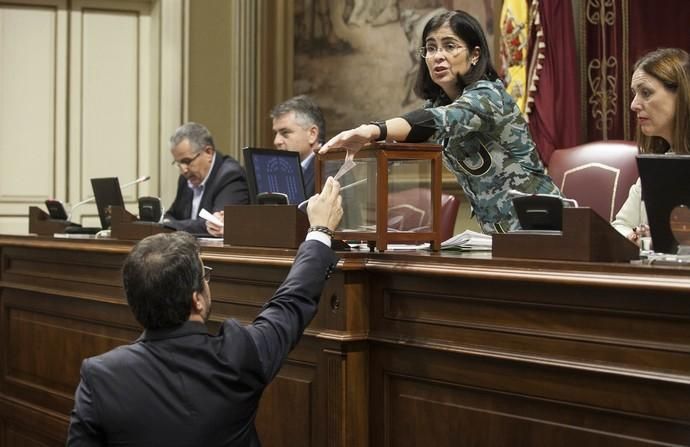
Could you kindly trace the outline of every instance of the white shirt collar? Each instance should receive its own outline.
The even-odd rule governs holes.
[[[312,161],[315,156],[315,154],[313,151],[308,157],[301,161],[301,167],[303,170],[307,168]]]

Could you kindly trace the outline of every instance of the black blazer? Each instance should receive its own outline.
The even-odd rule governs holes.
[[[236,320],[225,320],[217,336],[209,335],[203,323],[189,321],[180,326],[165,330],[147,330],[134,343],[82,361],[81,379],[75,394],[75,406],[71,414],[68,441],[68,446],[202,446],[260,446],[254,421],[262,392],[279,370],[288,353],[297,343],[305,327],[315,315],[325,282],[335,267],[337,258],[331,249],[321,242],[312,240],[303,242],[288,276],[251,325],[242,327]]]
[[[303,173],[303,180],[305,189],[306,199],[310,198],[311,196],[315,194],[315,170],[316,156],[312,156],[310,160],[306,167],[302,169]]]
[[[225,205],[234,204],[249,204],[249,195],[245,171],[237,161],[229,156],[224,156],[216,151],[216,156],[207,180],[198,211],[205,209],[212,213],[223,210]],[[179,230],[183,230],[193,234],[207,234],[205,220],[201,218],[191,219],[193,192],[188,186],[186,178],[180,175],[175,199],[165,215],[166,225]]]

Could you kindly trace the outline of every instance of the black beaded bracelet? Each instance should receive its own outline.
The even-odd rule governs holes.
[[[308,232],[316,231],[327,234],[330,238],[334,238],[335,234],[332,230],[327,227],[318,225],[314,225],[316,226],[311,226],[308,228]]]

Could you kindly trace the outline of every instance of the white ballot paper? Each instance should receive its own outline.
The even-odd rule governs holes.
[[[203,209],[199,212],[199,216],[204,219],[218,226],[223,227],[224,225],[223,221],[222,221],[212,214],[205,209],[201,208]]]
[[[354,157],[355,153],[348,150],[345,159],[338,172],[334,175],[334,180],[338,180],[342,176],[356,166],[356,164],[354,161]]]

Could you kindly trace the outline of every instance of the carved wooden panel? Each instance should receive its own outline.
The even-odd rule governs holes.
[[[47,447],[64,445],[54,440],[49,440],[41,436],[36,434],[34,430],[30,427],[25,427],[9,423],[4,431],[4,441],[0,445],[11,447],[17,446],[28,447]]]
[[[125,303],[122,290],[120,269],[125,255],[121,253],[104,253],[90,252],[87,257],[81,251],[54,249],[50,250],[29,248],[4,247],[1,254],[2,281],[9,283],[22,284],[22,288],[30,288],[34,290],[67,295],[86,296],[104,301]]]
[[[684,270],[619,265],[500,260],[425,254],[343,254],[344,260],[323,291],[319,312],[261,402],[256,424],[265,445],[295,445],[341,447],[493,445],[606,446],[688,445],[690,436],[690,281]],[[105,241],[89,243],[0,236],[0,441],[5,445],[63,445],[81,360],[137,338],[140,330],[123,300],[119,268],[129,245]],[[239,248],[204,249],[203,260],[214,268],[212,287],[215,313],[208,327],[213,332],[227,315],[250,322],[284,277],[291,262],[290,251],[268,250],[250,255]]]
[[[390,334],[423,342],[427,340],[449,345],[454,349],[486,349],[512,355],[547,357],[553,360],[595,362],[602,367],[643,369],[665,374],[690,374],[690,302],[684,299],[686,291],[660,293],[642,289],[634,291],[618,287],[596,287],[565,283],[551,286],[529,282],[516,278],[510,280],[465,278],[461,279],[437,278],[432,282],[413,275],[389,277],[380,275],[372,293],[382,299],[372,301],[372,333],[383,338]]]
[[[313,441],[315,437],[314,430],[318,428],[319,415],[313,411],[317,397],[316,392],[316,369],[314,364],[300,362],[289,359],[283,366],[278,375],[267,388],[261,400],[256,421],[256,425],[262,444],[279,447],[283,446],[288,447],[296,445],[308,447],[315,445]]]
[[[72,408],[73,394],[79,379],[79,370],[82,360],[86,357],[100,354],[120,345],[128,343],[139,335],[139,331],[126,306],[98,303],[85,303],[74,299],[4,288],[0,299],[3,331],[1,351],[8,359],[3,368],[1,380],[5,394],[66,415]]]
[[[19,401],[0,396],[0,446],[15,447],[23,447],[28,444],[40,443],[37,445],[64,446],[67,432],[67,415],[62,415],[27,405]]]
[[[688,385],[650,376],[644,378],[623,374],[613,374],[594,370],[588,371],[568,365],[547,364],[492,356],[484,352],[461,353],[376,343],[372,349],[371,392],[372,425],[381,429],[371,431],[372,446],[396,446],[433,445],[437,447],[463,445],[625,446],[648,445],[685,445],[690,438]]]

